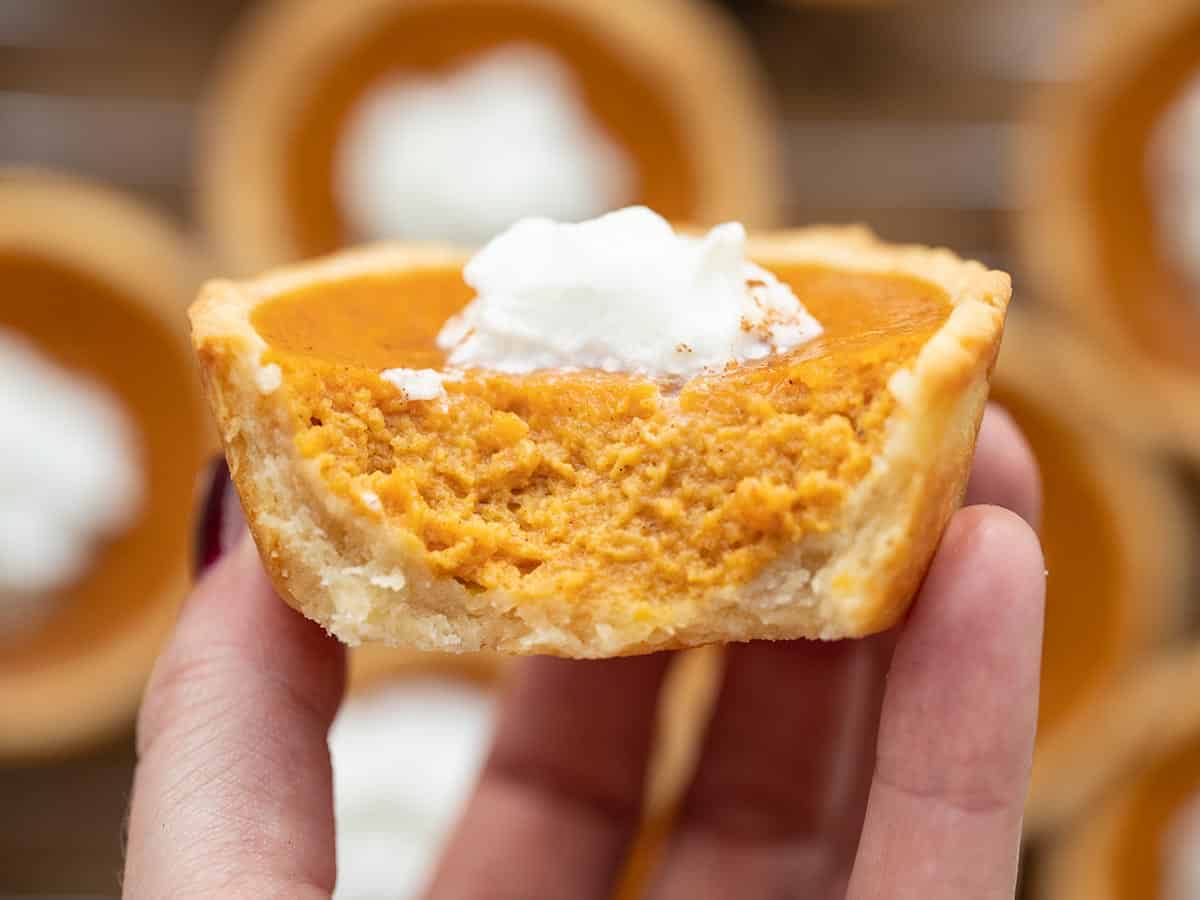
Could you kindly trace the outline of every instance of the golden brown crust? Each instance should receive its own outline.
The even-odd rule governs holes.
[[[1099,361],[1081,352],[1068,333],[1041,317],[1009,313],[1004,346],[992,381],[998,391],[1049,417],[1075,439],[1072,463],[1087,483],[1100,486],[1111,506],[1115,543],[1120,556],[1118,581],[1110,587],[1119,604],[1113,669],[1054,727],[1039,732],[1025,823],[1028,832],[1040,835],[1066,822],[1120,769],[1125,753],[1120,745],[1132,737],[1115,724],[1113,699],[1179,623],[1184,612],[1187,548],[1193,529],[1161,462],[1136,456],[1123,446],[1121,423],[1094,418],[1091,410],[1079,408],[1074,400],[1087,396],[1080,389],[1111,397],[1123,387]],[[1049,602],[1054,602],[1054,581],[1051,577]]]
[[[1032,104],[1014,156],[1022,195],[1030,200],[1029,211],[1020,218],[1016,236],[1027,259],[1039,299],[1062,309],[1084,328],[1124,370],[1124,389],[1116,399],[1133,399],[1121,405],[1121,415],[1131,422],[1125,433],[1136,441],[1200,454],[1200,421],[1191,413],[1200,397],[1200,377],[1147,352],[1118,313],[1102,257],[1103,251],[1095,225],[1099,212],[1088,188],[1090,165],[1099,144],[1109,139],[1099,126],[1123,84],[1158,52],[1172,33],[1194,25],[1196,10],[1192,0],[1164,0],[1149,6],[1136,0],[1102,0],[1088,9],[1062,55],[1073,78],[1043,89]],[[1149,393],[1157,396],[1154,405],[1138,401]],[[1129,178],[1142,177],[1142,172],[1128,172]]]
[[[866,635],[892,625],[905,610],[964,487],[1010,294],[1009,278],[941,250],[883,245],[862,229],[816,229],[771,234],[752,242],[751,255],[765,265],[809,262],[854,270],[913,275],[941,286],[954,305],[949,318],[920,352],[911,370],[901,370],[889,385],[897,400],[882,453],[847,505],[842,529],[795,544],[748,585],[720,587],[703,602],[659,597],[671,630],[652,622],[598,632],[590,621],[610,621],[604,609],[590,609],[589,623],[579,623],[570,602],[538,604],[535,609],[497,591],[470,593],[452,579],[432,577],[411,551],[412,535],[369,523],[328,492],[296,454],[282,403],[258,391],[255,378],[265,343],[248,321],[255,304],[301,285],[403,267],[461,265],[466,257],[442,246],[399,245],[359,251],[272,273],[248,283],[210,283],[192,310],[193,338],[235,480],[265,563],[282,597],[348,643],[376,639],[420,648],[462,651],[489,648],[515,654],[538,653],[585,657],[623,655],[723,641],[807,636],[828,639]],[[332,532],[352,552],[343,556],[328,537]],[[384,581],[403,581],[399,590],[379,586]]]
[[[280,175],[292,119],[301,96],[341,47],[396,12],[396,0],[356,0],[331,4],[323,0],[277,0],[257,11],[229,54],[208,105],[198,179],[200,216],[219,256],[234,273],[248,274],[297,259],[301,255],[293,245]],[[613,3],[608,0],[519,0],[529,6],[568,15],[612,44],[614,55],[633,59],[647,74],[648,82],[671,98],[695,153],[701,194],[697,220],[708,223],[734,218],[760,228],[776,223],[781,186],[767,89],[744,38],[718,10],[686,0],[658,0],[654,3]],[[456,0],[404,0],[411,7],[445,6],[448,19],[455,16]],[[670,35],[671,53],[662,53],[662,35]]]
[[[182,355],[189,349],[184,307],[202,277],[199,261],[185,242],[167,223],[115,192],[74,177],[28,168],[0,168],[0,250],[35,254],[92,274],[144,307],[177,342]],[[181,564],[173,579],[142,613],[115,623],[104,639],[80,648],[76,654],[35,666],[7,669],[0,678],[0,757],[36,757],[63,754],[113,733],[131,722],[154,660],[173,621],[177,602],[190,583],[186,564]],[[198,383],[190,402],[200,403]]]

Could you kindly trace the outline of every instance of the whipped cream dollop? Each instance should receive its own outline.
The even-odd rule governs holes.
[[[480,249],[464,268],[464,278],[478,295],[442,328],[437,341],[454,367],[480,367],[520,374],[536,370],[589,368],[661,376],[685,377],[797,347],[817,336],[823,330],[785,283],[745,258],[746,232],[737,222],[719,225],[700,238],[677,235],[666,220],[645,207],[631,207],[577,224],[561,224],[545,219],[524,219]]]
[[[334,782],[338,879],[334,900],[385,900],[421,896],[443,842],[469,794],[485,755],[492,728],[493,704],[488,694],[464,684],[431,678],[401,681],[351,700],[340,711],[329,736]]]
[[[1160,225],[1160,238],[1170,259],[1189,280],[1200,302],[1200,77],[1194,79],[1168,108],[1153,133],[1148,161]]]
[[[140,510],[145,491],[136,430],[119,402],[99,385],[55,365],[20,336],[0,331],[0,501],[0,630],[11,630],[34,624],[54,606],[54,592],[84,573],[99,545],[130,527]]]
[[[409,400],[429,400],[447,397],[444,382],[458,379],[454,374],[428,369],[395,368],[382,371],[381,378],[402,391]]]
[[[571,72],[550,52],[527,45],[507,45],[440,79],[401,73],[367,94],[351,116],[336,161],[336,182],[340,201],[351,227],[364,238],[432,239],[479,245],[523,216],[537,215],[570,220],[590,217],[628,202],[634,187],[634,168],[625,153],[589,114]]]

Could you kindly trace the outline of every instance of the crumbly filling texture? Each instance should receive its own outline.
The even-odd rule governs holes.
[[[330,490],[357,503],[361,514],[394,521],[418,537],[429,569],[474,590],[503,589],[525,598],[628,601],[630,616],[652,615],[655,597],[699,597],[717,587],[746,583],[794,541],[836,528],[847,496],[870,472],[896,401],[886,386],[894,371],[910,364],[951,308],[941,289],[916,279],[799,268],[780,273],[825,327],[822,337],[792,353],[693,379],[675,390],[646,379],[594,372],[541,372],[515,376],[469,369],[462,381],[447,382],[445,399],[417,402],[380,377],[380,365],[428,365],[436,327],[468,294],[449,284],[459,273],[312,290],[258,308],[254,324],[271,346],[261,361],[280,365],[298,453],[314,461]],[[371,326],[339,331],[339,322],[354,313],[374,315]],[[421,311],[405,320],[405,303]]]

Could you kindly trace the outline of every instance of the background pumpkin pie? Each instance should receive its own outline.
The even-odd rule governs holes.
[[[1083,411],[1087,404],[1061,402],[1079,382],[1080,349],[1044,318],[1010,314],[991,397],[1013,415],[1038,458],[1044,495],[1041,531],[1048,573],[1044,646],[1038,733],[1026,826],[1031,833],[1041,832],[1075,812],[1112,773],[1115,762],[1113,725],[1106,711],[1114,692],[1156,652],[1184,620],[1190,525],[1171,478],[1163,466],[1136,456],[1110,431],[1102,428]],[[1088,384],[1096,392],[1100,373],[1091,370]]]
[[[413,896],[433,870],[441,844],[466,801],[478,768],[485,757],[492,727],[497,692],[501,691],[509,666],[498,657],[484,654],[449,655],[364,646],[351,653],[349,695],[331,733],[338,824],[339,890],[347,896],[373,896],[386,891]],[[644,817],[615,895],[622,898],[639,896],[659,855],[675,811],[692,776],[701,741],[722,672],[720,649],[711,647],[682,654],[671,665],[661,691],[658,727],[647,774]],[[380,745],[392,746],[394,752],[380,754]]]
[[[1089,6],[1074,28],[1060,58],[1071,79],[1044,89],[1037,98],[1017,156],[1022,192],[1030,204],[1019,233],[1040,298],[1065,310],[1130,373],[1145,380],[1163,414],[1154,422],[1144,422],[1144,437],[1200,448],[1200,418],[1195,415],[1200,389],[1200,170],[1200,11],[1192,0],[1165,0],[1150,5],[1134,0],[1110,0]]]
[[[213,444],[189,350],[181,312],[201,273],[182,237],[154,215],[110,191],[66,177],[24,170],[0,170],[0,330],[20,338],[62,370],[101,388],[119,404],[138,435],[138,462],[146,487],[138,514],[109,542],[98,548],[84,569],[54,594],[52,613],[28,630],[5,635],[0,653],[0,757],[62,753],[132,722],[144,681],[189,581],[189,540],[195,478]]]
[[[1200,881],[1200,823],[1195,816],[1200,795],[1200,706],[1193,702],[1200,679],[1200,654],[1194,648],[1170,654],[1144,669],[1126,689],[1113,698],[1113,728],[1122,736],[1115,748],[1122,772],[1110,789],[1053,846],[1038,882],[1039,896],[1052,900],[1137,900],[1144,898],[1182,900],[1194,896]]]
[[[318,0],[279,0],[256,11],[227,55],[208,104],[199,164],[199,213],[225,270],[246,275],[276,264],[326,253],[363,239],[402,236],[354,234],[336,185],[339,150],[357,106],[376,88],[397,78],[443,78],[502,48],[517,46],[546,49],[570,71],[589,117],[627,156],[632,168],[630,194],[612,199],[611,207],[643,202],[673,220],[709,224],[735,218],[759,227],[771,224],[779,194],[772,129],[758,72],[739,35],[716,8],[699,0],[662,0],[652,3],[612,3],[607,0],[351,0],[334,4]],[[500,151],[485,139],[476,150],[480,156]]]
[[[441,845],[470,794],[477,773],[485,758],[493,724],[496,693],[505,674],[495,659],[480,654],[456,657],[383,648],[361,648],[351,655],[348,694],[329,735],[334,778],[339,894],[347,897],[416,896],[433,869]]]

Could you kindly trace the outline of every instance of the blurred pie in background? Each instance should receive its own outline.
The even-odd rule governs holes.
[[[455,656],[365,645],[350,654],[349,694],[329,734],[334,780],[338,877],[335,900],[378,900],[419,896],[431,874],[441,848],[471,792],[489,745],[494,719],[495,692],[504,673],[501,658],[486,654]]]
[[[1025,194],[1031,209],[1023,236],[1040,297],[1066,308],[1131,371],[1141,370],[1166,412],[1160,436],[1200,449],[1200,418],[1194,414],[1200,394],[1200,157],[1200,6],[1191,0],[1163,0],[1150,5],[1134,0],[1097,4],[1078,20],[1073,49],[1063,53],[1071,80],[1047,89],[1037,107],[1036,126],[1022,156]]]
[[[212,442],[188,348],[183,311],[201,273],[187,247],[168,225],[114,193],[70,179],[31,171],[0,170],[0,443],[0,653],[0,757],[60,753],[131,723],[144,681],[187,583],[195,479]]]
[[[496,655],[480,653],[457,656],[364,645],[351,653],[349,696],[330,733],[337,829],[338,882],[334,900],[383,900],[419,896],[434,872],[441,849],[468,800],[486,756],[495,723],[497,693],[501,688],[509,663]],[[721,672],[721,651],[713,647],[678,655],[662,687],[657,735],[647,776],[645,820],[615,894],[622,898],[639,896],[660,853],[673,813],[690,779]]]
[[[601,0],[277,0],[255,11],[227,54],[208,104],[199,169],[199,213],[224,267],[239,275],[374,239],[429,239],[476,246],[524,215],[579,221],[633,203],[647,204],[672,220],[702,224],[735,218],[758,228],[772,223],[780,196],[770,115],[755,60],[735,29],[708,0],[660,0],[651,4]]]
[[[1193,649],[1162,658],[1116,699],[1115,717],[1132,745],[1124,775],[1055,843],[1039,883],[1042,897],[1052,900],[1190,900],[1200,895],[1200,705],[1193,702],[1200,679],[1200,653]]]
[[[1190,532],[1182,501],[1164,472],[1151,461],[1130,455],[1111,434],[1083,412],[1072,391],[1079,378],[1079,364],[1067,350],[1074,347],[1059,330],[1026,315],[1011,312],[990,396],[1015,417],[1039,461],[1044,500],[1041,533],[1048,572],[1043,663],[1037,743],[1026,825],[1028,832],[1039,833],[1069,817],[1113,772],[1122,736],[1105,711],[1116,689],[1143,665],[1181,623],[1184,611]],[[1087,372],[1089,389],[1105,396],[1098,372]]]

